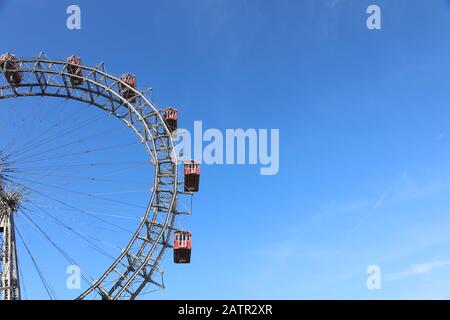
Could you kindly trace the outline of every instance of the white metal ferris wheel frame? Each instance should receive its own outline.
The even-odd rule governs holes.
[[[0,86],[0,99],[37,96],[57,97],[75,100],[95,106],[117,117],[134,131],[146,148],[154,167],[154,183],[150,199],[144,215],[128,244],[111,266],[76,299],[135,299],[148,284],[164,289],[163,274],[160,263],[166,248],[171,247],[169,243],[177,214],[190,214],[190,212],[176,212],[177,194],[192,194],[178,190],[180,185],[177,167],[178,163],[171,134],[161,114],[152,102],[141,92],[115,77],[107,73],[103,63],[93,67],[81,65],[83,76],[71,75],[67,69],[67,61],[49,59],[42,52],[37,58],[21,59],[15,61],[22,76],[22,82],[18,85],[8,83]],[[125,99],[121,93],[124,87],[134,92],[136,96],[134,102]],[[83,80],[83,85],[71,86],[71,76]]]

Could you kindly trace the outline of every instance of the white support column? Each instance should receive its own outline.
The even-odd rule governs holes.
[[[14,212],[5,204],[4,197],[0,197],[0,203],[1,218],[0,225],[0,235],[3,239],[3,243],[0,258],[2,262],[0,265],[2,267],[1,274],[1,285],[0,289],[3,300],[20,300],[20,288],[18,266],[16,244],[14,221]]]

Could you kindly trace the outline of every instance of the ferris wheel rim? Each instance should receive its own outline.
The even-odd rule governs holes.
[[[152,192],[145,212],[135,232],[126,247],[106,271],[80,295],[75,299],[83,299],[95,291],[103,298],[112,299],[118,299],[122,297],[131,283],[146,267],[150,268],[148,279],[143,279],[136,292],[130,293],[130,299],[134,299],[148,283],[160,284],[152,280],[153,272],[158,268],[164,252],[168,246],[167,242],[173,230],[176,216],[174,208],[178,191],[178,162],[171,133],[160,112],[154,104],[141,92],[120,79],[106,72],[103,64],[92,67],[85,65],[78,66],[84,71],[81,76],[76,76],[86,83],[87,87],[76,88],[66,80],[73,76],[66,69],[68,62],[64,60],[55,60],[45,57],[42,52],[37,58],[18,59],[14,62],[21,66],[20,74],[35,74],[36,82],[23,83],[16,85],[10,83],[0,86],[0,100],[24,97],[39,96],[63,98],[74,100],[97,107],[112,114],[127,124],[140,139],[145,146],[154,166],[154,174]],[[174,169],[172,173],[173,187],[171,196],[163,224],[158,224],[159,231],[152,244],[150,250],[143,255],[144,259],[132,275],[128,278],[120,278],[114,286],[114,291],[107,292],[102,289],[102,284],[105,279],[114,272],[122,259],[128,255],[143,229],[152,230],[157,224],[157,212],[151,213],[157,191],[160,187],[159,175],[160,171],[160,161],[157,150],[158,144],[157,139],[158,129],[153,132],[138,108],[144,109],[150,107],[155,124],[162,129],[168,142],[167,151],[171,164]],[[121,102],[117,107],[125,106],[129,111],[129,115],[136,115],[143,127],[139,129],[132,120],[130,121],[117,112],[99,104],[96,99],[106,92],[109,96],[111,104]],[[125,87],[133,92],[140,103],[136,108],[131,101],[124,98],[119,91],[113,89],[116,88]],[[89,100],[70,93],[77,90],[85,92],[90,96]],[[142,241],[139,247],[139,252],[143,253],[150,241]],[[21,88],[28,88],[27,92],[17,90]],[[154,260],[150,258],[159,249]],[[56,91],[47,90],[49,87],[58,90]],[[103,88],[101,92],[93,89]],[[100,83],[98,76],[103,78]],[[58,82],[54,79],[63,80]],[[24,67],[30,64],[29,68]]]

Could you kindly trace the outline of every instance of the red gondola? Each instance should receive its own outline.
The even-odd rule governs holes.
[[[19,70],[19,68],[17,64],[17,58],[12,54],[8,52],[0,56],[0,67],[3,71],[7,81],[11,84],[16,85],[16,86],[20,84],[22,80],[22,75]]]
[[[177,130],[177,125],[178,113],[176,109],[169,107],[163,111],[163,117],[166,124],[170,132],[173,132]]]
[[[192,236],[191,232],[187,231],[175,231],[174,234],[174,263],[190,263],[191,259],[192,240]]]
[[[83,82],[83,69],[79,66],[81,65],[81,61],[80,57],[73,55],[67,58],[68,65],[67,63],[67,70],[70,75],[70,79],[72,86],[78,86],[82,84]]]
[[[199,188],[200,172],[200,163],[194,160],[189,160],[191,161],[186,161],[184,164],[184,191],[189,192],[198,192]]]
[[[136,93],[132,90],[123,84],[121,84],[121,91],[123,98],[124,98],[133,104],[136,100]],[[127,84],[134,89],[136,88],[136,77],[132,74],[129,73],[122,75],[121,80]]]

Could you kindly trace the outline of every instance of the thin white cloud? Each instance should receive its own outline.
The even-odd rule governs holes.
[[[433,260],[424,263],[412,265],[406,269],[400,272],[388,274],[383,277],[388,281],[392,281],[401,280],[410,277],[429,273],[435,269],[444,267],[450,265],[450,260]]]
[[[389,187],[382,195],[374,205],[372,209],[375,210],[379,208],[384,202],[386,198],[391,192],[392,191],[392,187]]]
[[[329,0],[331,1],[327,1],[329,2],[327,3],[330,8],[334,8],[335,6],[344,2],[346,2],[346,0]]]
[[[443,132],[442,132],[438,134],[435,139],[435,142],[439,142],[440,141],[445,137],[445,133]]]
[[[365,222],[365,221],[369,219],[372,213],[378,209],[384,202],[387,197],[391,194],[392,188],[393,187],[388,187],[387,189],[373,205],[370,210],[367,211],[367,212],[364,216],[360,218],[359,222],[352,228],[347,236],[347,241],[351,238],[354,233],[358,231]]]

